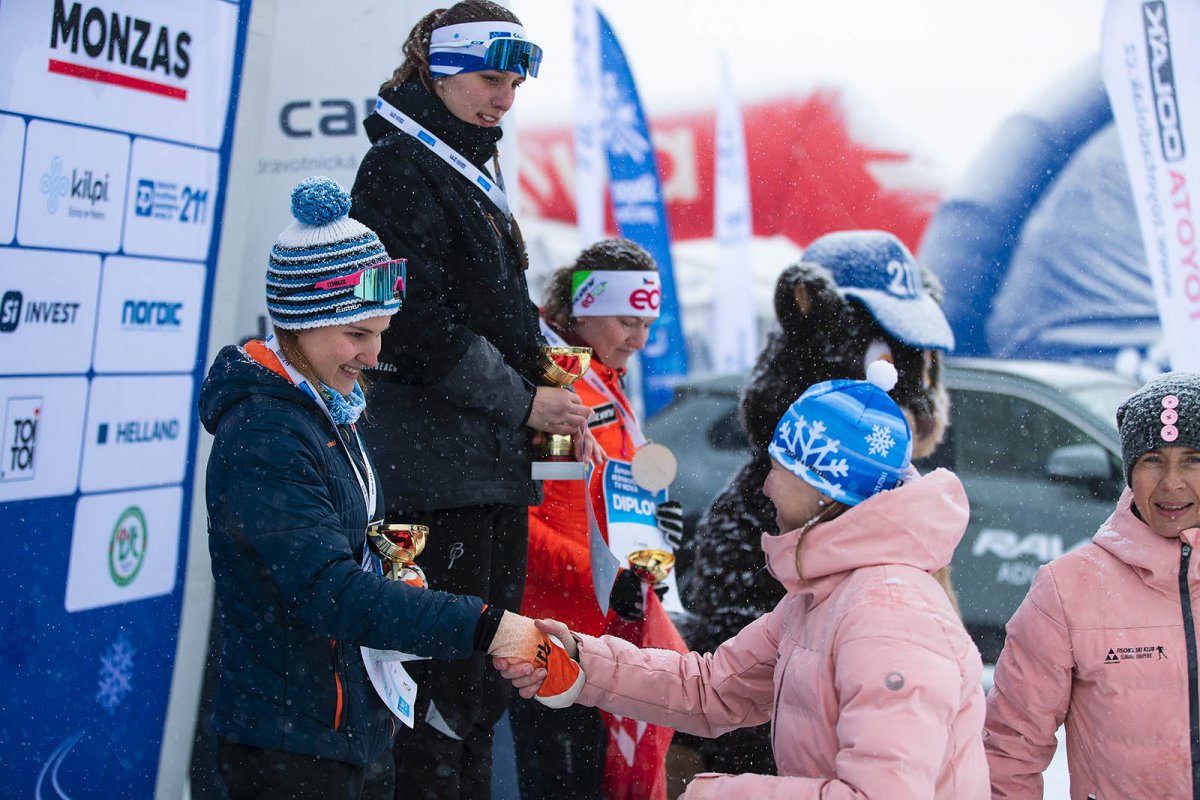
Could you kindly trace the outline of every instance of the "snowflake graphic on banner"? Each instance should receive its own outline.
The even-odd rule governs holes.
[[[779,434],[789,450],[798,455],[800,459],[809,469],[815,488],[836,499],[844,494],[843,484],[832,482],[831,477],[841,478],[848,476],[848,464],[846,458],[835,458],[840,451],[840,441],[825,435],[826,427],[819,419],[810,423],[802,415],[793,429],[790,419],[781,425]]]
[[[115,641],[111,644],[108,650],[101,658],[101,666],[98,678],[98,690],[95,700],[112,715],[132,688],[131,681],[133,669],[133,661],[136,651],[123,630]]]
[[[890,432],[885,426],[877,425],[873,425],[872,433],[866,436],[865,440],[869,448],[868,454],[887,456],[890,450],[896,443]]]
[[[636,107],[619,87],[616,74],[605,70],[603,74],[602,91],[602,106],[607,110],[602,119],[603,139],[611,152],[629,157],[639,164],[644,162],[651,149],[651,143],[638,129]]]

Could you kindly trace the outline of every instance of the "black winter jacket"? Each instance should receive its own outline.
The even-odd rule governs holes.
[[[408,258],[407,297],[385,336],[373,390],[370,447],[385,476],[391,511],[429,510],[493,504],[534,505],[540,502],[540,488],[530,477],[532,431],[526,426],[537,382],[538,346],[544,342],[525,278],[525,249],[516,226],[479,189],[422,144],[375,113],[364,124],[373,145],[361,164],[352,192],[352,216],[376,232],[392,258]],[[439,99],[413,80],[382,96],[489,175],[500,132],[457,120]]]
[[[350,429],[336,427],[314,401],[288,381],[252,359],[243,348],[229,346],[220,351],[201,389],[199,404],[201,423],[216,438],[208,461],[206,490],[210,552],[216,592],[221,604],[224,639],[213,723],[217,733],[240,743],[339,760],[361,766],[369,764],[389,745],[393,731],[391,716],[372,688],[361,659],[360,645],[446,658],[469,656],[481,622],[482,600],[414,588],[360,569],[368,520],[363,495],[340,437]]]

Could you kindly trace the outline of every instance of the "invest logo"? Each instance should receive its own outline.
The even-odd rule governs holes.
[[[7,398],[3,428],[3,450],[0,456],[0,482],[31,480],[36,477],[38,431],[43,409],[43,398],[34,396]]]
[[[147,526],[142,510],[136,506],[130,506],[119,515],[110,538],[108,557],[108,565],[110,577],[117,586],[124,587],[132,583],[144,562],[148,540]]]
[[[11,290],[6,292],[0,300],[0,333],[6,333],[14,331],[18,327],[23,301],[23,295],[20,291]]]
[[[77,319],[80,302],[53,300],[37,300],[25,301],[22,291],[8,290],[0,299],[0,333],[10,333],[15,331],[22,322],[28,325],[73,325]]]

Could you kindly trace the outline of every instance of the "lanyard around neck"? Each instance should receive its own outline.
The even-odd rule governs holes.
[[[597,374],[589,370],[581,377],[584,381],[615,407],[632,442],[635,451],[647,442],[635,417],[615,395]],[[549,343],[554,346],[569,346],[567,342],[546,323],[545,319],[539,319],[543,334]]]
[[[417,122],[382,99],[377,97],[376,111],[401,131],[416,139],[431,150],[454,169],[464,176],[472,185],[481,190],[506,217],[511,216],[506,195],[498,183],[486,175],[439,137],[435,136]]]
[[[377,489],[364,446],[355,426],[351,423],[350,428],[354,433],[362,460],[363,468],[366,474],[365,480],[359,470],[354,457],[350,451],[342,436],[338,434],[337,439],[347,456],[363,496],[368,521],[372,520],[375,512]],[[277,338],[272,335],[267,338],[264,343],[276,356],[294,385],[315,401],[336,429],[338,427],[319,391],[313,388],[310,383],[290,362],[279,348]]]

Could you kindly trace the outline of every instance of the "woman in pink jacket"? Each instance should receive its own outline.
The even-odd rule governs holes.
[[[1200,373],[1168,373],[1147,383],[1117,410],[1127,488],[1113,513],[1087,545],[1047,564],[1037,573],[1027,597],[1008,624],[1006,644],[998,662],[988,702],[985,741],[994,798],[1042,798],[1042,774],[1056,749],[1056,730],[1065,722],[1071,798],[1200,798],[1200,689],[1197,685],[1196,609],[1200,604],[1200,559],[1192,554],[1200,539]]]
[[[942,469],[920,478],[910,469],[911,435],[901,410],[885,393],[895,382],[892,365],[878,362],[867,372],[877,383],[837,380],[814,385],[797,400],[779,422],[769,451],[774,463],[762,490],[775,505],[781,535],[762,537],[769,569],[790,591],[777,607],[709,654],[639,649],[620,639],[572,634],[561,623],[541,621],[538,626],[573,648],[587,678],[575,702],[708,737],[770,720],[779,776],[701,774],[690,783],[685,798],[954,798],[968,800],[987,797],[987,775],[981,738],[984,709],[980,658],[940,584],[929,574],[947,565],[968,521],[967,501],[959,480]],[[495,664],[527,697],[539,686],[545,671],[499,658]]]

